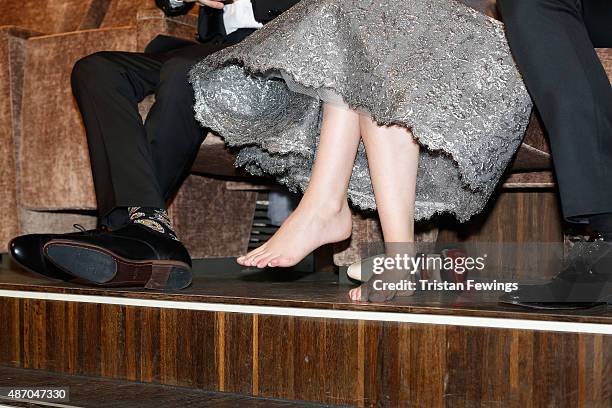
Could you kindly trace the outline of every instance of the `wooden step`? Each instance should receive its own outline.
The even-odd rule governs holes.
[[[408,407],[575,407],[608,407],[612,393],[612,310],[604,308],[570,312],[531,312],[497,304],[494,299],[475,299],[469,292],[437,296],[424,294],[383,304],[350,303],[346,295],[349,287],[338,285],[334,273],[303,274],[284,271],[262,272],[236,270],[229,264],[218,261],[197,272],[193,286],[179,293],[163,293],[137,290],[88,288],[36,279],[10,268],[0,269],[0,365],[47,370],[53,372],[159,384],[267,398],[355,406]]]

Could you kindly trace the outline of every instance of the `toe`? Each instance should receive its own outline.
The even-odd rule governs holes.
[[[277,254],[273,253],[270,253],[265,256],[266,257],[260,258],[260,260],[258,262],[258,267],[263,268],[273,266],[271,263],[271,261],[277,257]]]
[[[268,265],[266,264],[268,263],[263,263],[262,261],[270,257],[271,253],[267,251],[265,251],[261,253],[254,256],[251,262],[252,266],[256,266],[258,268],[263,268]]]
[[[269,258],[268,265],[271,267],[279,267],[279,265],[280,261],[278,256],[274,257],[273,256],[270,260]]]
[[[265,244],[261,246],[250,252],[245,255],[244,264],[246,266],[255,266],[256,264],[254,261],[256,258],[266,251],[266,247]]]
[[[268,267],[269,259],[270,259],[274,256],[272,255],[274,254],[266,253],[257,259],[257,267],[261,269]]]
[[[237,260],[240,265],[248,267],[249,266],[250,258],[250,257],[246,255],[244,256],[243,256]]]
[[[253,258],[252,256],[250,257],[246,257],[244,261],[243,262],[243,266],[250,267],[254,266],[253,265]]]

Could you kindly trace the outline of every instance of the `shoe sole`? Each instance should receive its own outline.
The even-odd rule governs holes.
[[[135,261],[124,258],[104,248],[71,242],[54,241],[53,243],[46,244],[43,249],[45,256],[59,268],[67,273],[79,278],[84,279],[97,285],[113,287],[128,286],[142,286],[147,289],[156,290],[179,290],[188,287],[192,281],[191,267],[185,263],[174,261],[160,261],[156,260],[144,261]]]

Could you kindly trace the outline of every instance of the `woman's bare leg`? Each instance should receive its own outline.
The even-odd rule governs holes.
[[[324,109],[320,141],[309,184],[299,205],[270,240],[260,247],[237,259],[238,263],[245,266],[271,267],[287,267],[295,265],[315,249],[325,244],[342,241],[351,235],[352,220],[346,194],[360,139],[359,115],[347,107],[325,104]]]
[[[407,249],[407,245],[400,245],[414,242],[414,212],[416,193],[416,182],[419,154],[419,146],[408,129],[398,126],[380,127],[369,116],[361,115],[360,120],[361,134],[365,145],[369,168],[383,234],[388,254]],[[354,300],[372,300],[370,294],[362,293],[368,284],[350,291],[350,297]],[[401,271],[390,271],[385,280],[389,281],[401,278]]]

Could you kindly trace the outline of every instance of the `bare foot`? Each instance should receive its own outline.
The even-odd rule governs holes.
[[[352,228],[351,213],[347,202],[345,201],[339,210],[326,205],[310,205],[302,202],[298,207],[287,219],[269,241],[244,256],[239,257],[237,261],[240,265],[259,268],[272,267],[289,267],[297,264],[315,249],[323,245],[342,241],[350,237]]]

